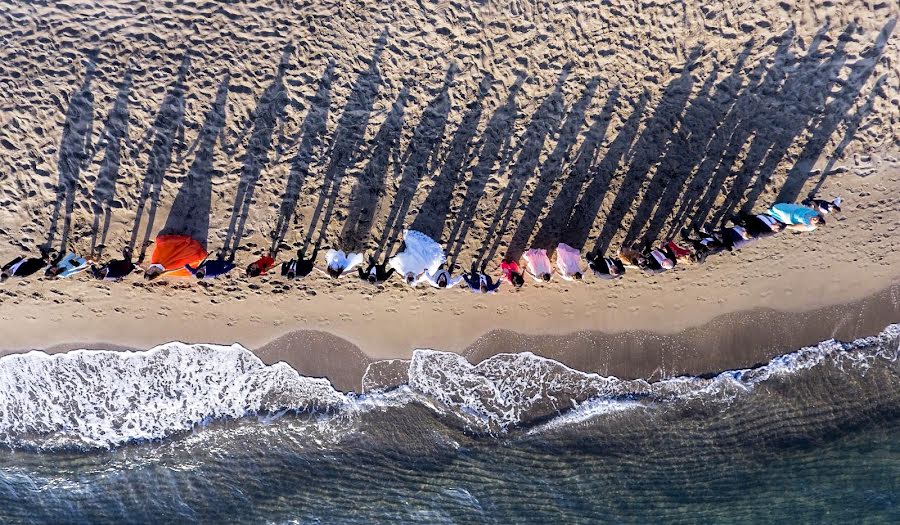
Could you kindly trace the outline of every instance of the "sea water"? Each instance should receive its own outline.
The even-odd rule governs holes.
[[[172,343],[144,352],[77,351],[51,356],[38,352],[0,357],[0,523],[236,522],[349,523],[747,523],[791,521],[797,523],[899,523],[900,511],[900,325],[892,325],[877,336],[848,343],[829,341],[791,352],[755,368],[656,381],[624,380],[581,372],[529,353],[501,354],[473,366],[456,354],[419,350],[410,361],[406,385],[364,395],[339,393],[324,379],[303,377],[284,363],[267,366],[245,348]]]

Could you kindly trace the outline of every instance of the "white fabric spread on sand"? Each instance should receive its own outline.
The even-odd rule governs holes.
[[[564,278],[570,279],[575,273],[583,273],[581,255],[579,251],[564,243],[559,243],[557,250],[557,258],[556,262],[560,275]]]
[[[423,233],[413,230],[405,230],[403,238],[405,250],[391,258],[388,265],[404,276],[412,272],[416,277],[426,272],[433,275],[445,261],[446,257],[441,246],[435,241]]]
[[[343,268],[343,274],[350,272],[357,266],[363,263],[363,255],[359,253],[355,253],[345,254],[345,251],[330,249],[326,254],[326,263],[327,267]]]
[[[528,266],[529,272],[535,279],[540,280],[543,274],[553,274],[550,261],[547,255],[546,250],[542,249],[529,249],[524,255]]]

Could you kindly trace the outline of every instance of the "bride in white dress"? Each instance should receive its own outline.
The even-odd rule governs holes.
[[[337,278],[348,274],[357,266],[363,262],[363,255],[359,253],[353,253],[347,254],[340,250],[329,249],[326,255],[326,274],[333,278]]]
[[[403,235],[404,251],[396,255],[389,260],[389,266],[404,276],[408,284],[415,286],[419,276],[425,273],[434,275],[447,259],[440,245],[435,241],[423,233],[413,230],[405,230]]]
[[[564,243],[559,243],[556,253],[556,263],[560,277],[569,281],[582,279],[583,271],[581,255],[579,251]]]

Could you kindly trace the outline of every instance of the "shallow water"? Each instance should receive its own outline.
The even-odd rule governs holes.
[[[411,363],[409,385],[386,393],[350,397],[253,361],[236,348],[229,366],[243,362],[241,374],[210,373],[203,348],[181,345],[156,354],[138,353],[140,385],[121,355],[89,353],[55,365],[80,366],[56,392],[23,391],[23,385],[39,385],[39,376],[12,375],[7,358],[0,360],[0,433],[8,445],[0,454],[0,522],[181,522],[422,523],[773,522],[900,522],[900,327],[894,325],[877,337],[846,344],[829,342],[785,355],[758,369],[723,373],[710,379],[682,378],[652,383],[588,375],[531,355],[500,356],[473,367],[449,354],[419,351]],[[71,426],[68,418],[40,419],[20,412],[55,404],[80,415],[93,414],[91,426]],[[173,393],[198,395],[188,404],[197,421],[170,421],[162,403]],[[133,424],[146,426],[117,433],[114,422],[126,421],[122,412],[136,413]],[[183,366],[189,357],[197,374],[170,375],[172,364]],[[42,365],[32,369],[46,375],[47,357],[30,356]],[[103,370],[116,369],[120,383],[114,387]],[[243,402],[246,416],[231,417]],[[86,408],[101,401],[105,410]],[[155,408],[142,414],[140,404]]]

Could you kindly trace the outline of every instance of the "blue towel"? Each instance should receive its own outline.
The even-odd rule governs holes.
[[[812,218],[817,216],[818,212],[811,208],[802,205],[790,203],[777,203],[770,208],[769,213],[774,217],[785,224],[792,225],[799,224],[810,225]]]

